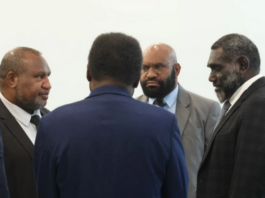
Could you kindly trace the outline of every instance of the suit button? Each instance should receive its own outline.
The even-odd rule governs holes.
[[[199,182],[202,182],[202,179],[200,179]]]

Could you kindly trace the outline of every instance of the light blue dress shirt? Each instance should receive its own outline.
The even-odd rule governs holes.
[[[162,99],[164,100],[166,104],[163,108],[164,109],[165,109],[174,114],[176,113],[176,109],[177,101],[178,91],[179,89],[178,84],[175,89]],[[156,98],[148,98],[148,103],[152,105]]]

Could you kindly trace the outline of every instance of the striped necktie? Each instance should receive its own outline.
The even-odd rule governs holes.
[[[230,107],[231,105],[228,99],[223,106],[220,114],[217,121],[215,126],[214,129],[214,131],[222,119],[223,118]]]
[[[228,99],[223,106],[220,114],[214,128],[213,132],[212,132],[210,137],[208,141],[209,142],[206,142],[207,147],[209,143],[213,137],[215,133],[215,130],[221,121],[222,119],[223,118],[230,107],[231,105]]]

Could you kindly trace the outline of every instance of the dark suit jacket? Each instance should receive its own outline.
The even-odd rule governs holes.
[[[197,178],[198,171],[205,149],[205,145],[213,131],[215,125],[218,117],[220,113],[220,106],[218,102],[208,99],[186,90],[178,83],[179,88],[179,92],[177,97],[176,114],[180,131],[181,137],[182,142],[185,153],[186,159],[186,163],[189,177],[188,198],[196,198]],[[143,102],[147,102],[149,97],[142,95],[137,99]]]
[[[34,168],[38,194],[39,198],[154,198],[186,198],[188,181],[183,149],[180,138],[176,117],[172,114],[162,109],[134,100],[125,89],[115,86],[102,86],[92,91],[89,97],[85,100],[61,107],[50,113],[42,119],[38,131],[34,153]]]
[[[0,101],[0,125],[2,133],[3,138],[4,150],[4,156],[6,173],[10,195],[11,198],[37,198],[34,179],[32,163],[33,150],[34,146],[26,134],[11,113],[10,113],[1,100]],[[46,109],[41,109],[41,114],[44,115],[49,111]]]
[[[260,198],[265,197],[265,78],[263,77],[255,82],[248,88],[231,108],[226,115],[220,122],[215,131],[215,135],[209,143],[201,164],[198,175],[198,179],[197,198],[213,198],[217,197],[238,198]]]
[[[3,151],[3,147],[1,131],[0,129],[0,197],[3,198],[9,198],[9,195],[7,183],[5,169],[4,164]]]

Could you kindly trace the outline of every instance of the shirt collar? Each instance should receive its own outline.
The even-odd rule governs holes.
[[[90,97],[91,97],[104,94],[116,94],[123,95],[131,97],[127,90],[124,88],[119,86],[113,85],[103,85],[105,86],[101,86],[97,88],[92,91],[91,92],[89,96]]]
[[[246,81],[245,83],[241,85],[231,97],[229,100],[231,104],[232,107],[241,96],[244,92],[246,90],[257,80],[263,76],[260,74],[259,74],[255,76]]]
[[[175,89],[166,96],[163,98],[163,99],[169,108],[174,104],[178,95],[179,88],[178,84]],[[149,98],[148,101],[149,104],[153,104],[153,102],[154,102],[156,98]]]
[[[39,109],[34,111],[34,113],[32,115],[27,112],[21,108],[14,104],[10,102],[3,96],[1,92],[0,93],[0,98],[6,107],[9,111],[15,118],[17,120],[21,123],[26,126],[29,126],[31,117],[33,115],[37,115],[41,117],[41,114]]]

